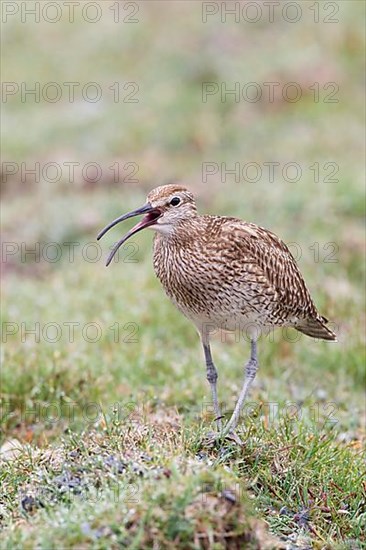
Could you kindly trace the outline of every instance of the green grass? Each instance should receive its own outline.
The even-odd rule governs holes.
[[[67,261],[18,264],[4,280],[4,322],[18,322],[20,332],[7,338],[2,376],[3,437],[24,442],[20,456],[1,464],[4,539],[6,548],[59,547],[62,541],[70,548],[82,545],[148,548],[159,543],[163,547],[213,547],[213,540],[225,547],[247,545],[272,548],[289,542],[322,548],[362,548],[365,516],[363,394],[364,370],[360,307],[352,296],[357,296],[358,278],[345,263],[333,264],[333,269],[304,258],[303,269],[318,280],[328,276],[333,285],[347,284],[351,292],[333,299],[331,287],[313,288],[317,303],[323,304],[321,310],[339,324],[339,344],[316,342],[303,336],[295,344],[283,339],[278,331],[272,339],[260,339],[260,370],[239,430],[246,442],[245,447],[205,448],[205,436],[212,427],[210,397],[198,338],[192,326],[168,302],[152,273],[149,234],[138,238],[137,263],[118,263],[105,270],[102,260],[91,264],[78,257],[73,264]],[[219,392],[227,416],[234,406],[249,345],[242,337],[217,335],[212,349],[219,371]],[[108,213],[117,198],[97,192],[88,195],[89,207],[97,217],[91,236],[111,217]],[[38,320],[41,326],[57,322],[63,334],[55,344],[45,340],[41,327],[39,344],[33,334],[22,334],[21,323],[30,330]],[[95,344],[86,340],[81,331],[88,323],[97,323],[102,336]],[[61,235],[67,234],[69,223],[61,209],[56,220]],[[124,202],[124,209],[141,202],[141,197],[133,195]],[[75,322],[74,342],[70,342],[66,322]],[[75,212],[86,193],[73,193]],[[126,471],[113,473],[114,463],[127,462]],[[139,476],[132,471],[136,461],[147,474]],[[129,502],[130,491],[137,490],[137,502]],[[116,334],[115,323],[119,324],[119,342],[115,342]],[[81,228],[79,242],[88,242]],[[206,479],[211,486],[206,500]],[[234,492],[235,502],[231,504],[229,492]],[[349,261],[359,266],[352,254]],[[117,492],[118,503],[110,497]]]
[[[19,162],[100,162],[105,174],[95,185],[84,181],[78,171],[74,184],[64,176],[58,183],[22,181],[18,173],[3,184],[2,241],[19,245],[19,251],[3,261],[1,406],[0,503],[1,548],[195,548],[272,548],[366,549],[366,485],[364,456],[365,418],[363,163],[363,89],[362,85],[363,3],[340,2],[340,24],[259,25],[201,24],[201,3],[163,3],[141,3],[139,25],[115,26],[105,20],[92,28],[78,20],[73,26],[62,22],[57,26],[12,23],[5,28],[4,43],[8,53],[3,76],[4,81],[99,81],[107,86],[118,80],[139,82],[140,104],[115,104],[108,99],[96,109],[84,104],[35,104],[12,98],[6,105],[8,139],[4,146],[4,160]],[[298,262],[320,312],[335,323],[339,343],[316,342],[302,335],[296,343],[279,332],[259,341],[260,369],[238,429],[246,444],[241,449],[228,442],[212,447],[207,444],[207,435],[213,428],[210,395],[199,341],[193,326],[169,303],[152,271],[150,232],[135,237],[132,248],[124,248],[119,263],[104,268],[107,253],[124,228],[116,229],[102,241],[99,261],[85,261],[85,248],[109,220],[143,203],[147,190],[172,178],[180,179],[196,192],[200,212],[238,216],[272,229],[298,253]],[[299,103],[221,103],[218,95],[204,105],[201,101],[201,82],[208,81],[299,81],[305,89],[309,83],[335,81],[340,85],[339,104],[313,103],[308,93]],[[219,395],[226,417],[233,409],[250,347],[243,336],[216,334],[212,353],[219,372]],[[271,161],[299,163],[303,175],[297,183],[289,183],[278,173],[274,181],[248,182],[218,175],[202,181],[202,162],[263,164]],[[113,183],[108,168],[114,161],[138,163],[138,183]],[[325,181],[324,163],[338,163],[337,183]],[[47,244],[57,243],[61,258],[55,263],[46,260]],[[320,181],[315,183],[311,167],[317,161],[321,167]],[[68,242],[78,243],[72,262]],[[38,243],[36,256],[23,252]],[[56,325],[60,338],[52,342]]]

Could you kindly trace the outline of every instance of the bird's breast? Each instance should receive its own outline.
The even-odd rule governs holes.
[[[231,319],[253,315],[253,308],[251,304],[251,295],[253,291],[250,280],[245,285],[246,275],[245,270],[247,266],[228,262],[226,257],[212,243],[194,242],[181,245],[177,243],[169,243],[158,235],[154,241],[154,251],[153,260],[155,272],[168,296],[178,308],[188,317],[192,319],[198,318],[207,320],[216,319],[226,324]]]
[[[210,284],[207,267],[205,263],[191,247],[178,246],[161,244],[162,239],[156,238],[154,245],[154,254],[153,258],[154,270],[162,285],[166,293],[179,308],[191,309],[194,311],[199,311],[205,307],[205,300],[203,294],[209,290]]]

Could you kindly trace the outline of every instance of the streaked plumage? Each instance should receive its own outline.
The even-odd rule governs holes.
[[[272,327],[290,326],[310,336],[330,340],[336,340],[334,333],[326,326],[327,320],[318,313],[294,258],[285,243],[273,233],[254,224],[230,217],[212,216],[200,216],[197,212],[194,198],[191,192],[179,185],[172,184],[159,187],[150,192],[144,207],[118,219],[105,229],[100,236],[113,225],[133,215],[145,213],[145,217],[121,240],[116,249],[130,236],[144,227],[150,227],[155,230],[153,262],[155,272],[162,284],[166,293],[180,311],[196,325],[204,347],[208,378],[211,385],[216,415],[220,416],[216,392],[217,373],[212,361],[209,345],[210,333],[216,329],[233,330],[245,330],[252,340],[252,356],[246,367],[246,380],[235,412],[224,431],[233,430],[237,422],[240,408],[257,370],[256,341],[261,334]]]

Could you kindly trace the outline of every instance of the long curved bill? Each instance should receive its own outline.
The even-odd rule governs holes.
[[[97,240],[101,239],[109,230],[119,223],[129,218],[144,214],[145,214],[142,220],[138,223],[118,241],[107,259],[106,266],[110,266],[109,265],[120,247],[133,235],[145,228],[155,223],[157,219],[161,216],[161,212],[157,209],[153,207],[150,203],[146,203],[145,205],[135,210],[123,215],[116,219],[104,228],[97,236]]]

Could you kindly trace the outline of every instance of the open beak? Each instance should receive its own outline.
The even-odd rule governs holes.
[[[145,214],[141,221],[136,224],[129,232],[125,234],[119,242],[115,246],[107,259],[106,266],[110,264],[117,251],[130,237],[143,229],[156,223],[156,221],[162,214],[160,210],[153,207],[150,203],[146,203],[145,205],[116,219],[108,225],[98,234],[97,239],[98,240],[102,237],[113,227],[119,223],[129,218],[140,215]]]

